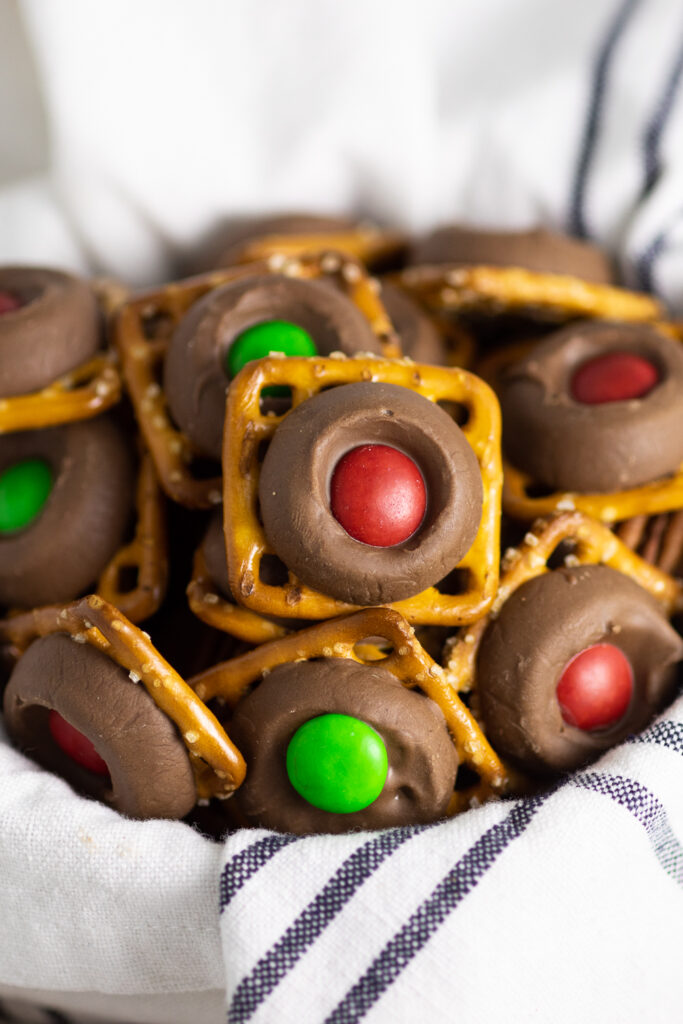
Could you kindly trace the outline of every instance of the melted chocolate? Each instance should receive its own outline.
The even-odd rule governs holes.
[[[221,453],[226,390],[229,382],[224,366],[228,350],[239,335],[253,325],[272,320],[284,320],[297,324],[311,335],[319,354],[326,355],[336,350],[349,354],[360,351],[380,353],[380,344],[367,321],[352,302],[338,290],[322,282],[300,280],[274,274],[237,281],[215,289],[194,305],[179,324],[169,344],[164,371],[164,384],[170,409],[175,421],[202,454],[220,459]]]
[[[683,346],[647,325],[595,322],[575,323],[552,334],[519,363],[508,370],[499,380],[503,425],[503,447],[512,463],[532,476],[534,480],[556,490],[607,492],[635,487],[673,472],[683,460]],[[642,398],[592,405],[577,402],[571,395],[571,380],[576,369],[591,358],[613,351],[636,353],[651,361],[659,370],[660,382]]]
[[[444,815],[454,786],[458,758],[439,707],[422,694],[406,689],[388,670],[343,659],[327,659],[316,662],[283,665],[274,669],[238,706],[228,731],[247,761],[247,777],[233,799],[250,824],[298,834],[346,832],[355,829],[372,829],[437,820]],[[389,769],[384,788],[376,800],[362,811],[342,814],[325,811],[310,804],[293,789],[286,771],[286,749],[295,731],[308,720],[327,713],[346,714],[363,720],[379,733],[387,748]]]
[[[409,598],[445,577],[461,560],[474,542],[481,518],[483,491],[477,459],[457,424],[441,408],[416,393],[396,385],[367,382],[336,387],[302,403],[284,418],[267,449],[261,473],[259,495],[265,533],[278,556],[305,584],[335,598],[361,605],[374,605]],[[329,480],[338,460],[351,448],[373,443],[390,445],[406,453],[419,467],[427,486],[427,509],[422,525],[406,542],[390,547],[373,547],[353,539],[334,518],[330,509]]]
[[[477,689],[485,732],[495,750],[517,762],[526,771],[543,774],[577,769],[629,735],[643,728],[670,694],[675,681],[675,663],[683,658],[683,643],[652,597],[629,578],[605,566],[588,565],[570,569],[563,568],[529,580],[511,595],[483,638],[478,660]],[[634,674],[634,692],[628,712],[613,727],[587,732],[565,723],[556,695],[556,686],[567,663],[582,650],[601,642],[617,646],[630,660]]]
[[[61,633],[36,640],[18,662],[4,694],[4,711],[7,728],[14,743],[38,763],[64,777],[77,791],[104,801],[131,818],[180,818],[194,806],[196,798],[194,776],[184,744],[171,720],[160,710],[142,685],[133,683],[124,669],[89,645],[77,644]],[[109,768],[109,777],[97,775],[77,764],[55,744],[49,729],[49,710],[55,710],[90,741]]]
[[[123,541],[133,505],[134,489],[133,457],[128,441],[109,417],[99,418],[54,428],[3,435],[0,439],[0,473],[16,462],[28,459],[42,459],[50,465],[53,476],[52,489],[40,516],[24,529],[0,536],[0,604],[30,608],[38,605],[71,600],[86,590],[95,580]]]
[[[94,293],[84,281],[63,272],[36,268],[0,267],[0,291],[9,291],[24,303],[18,310],[0,316],[0,398],[26,394],[42,389],[59,377],[91,358],[99,348],[101,333],[100,313]]]

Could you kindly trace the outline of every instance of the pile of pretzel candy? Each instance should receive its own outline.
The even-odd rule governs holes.
[[[536,791],[644,727],[675,695],[683,654],[683,330],[655,298],[618,287],[606,256],[590,244],[546,231],[483,232],[450,225],[418,239],[347,220],[298,215],[235,224],[210,270],[138,295],[113,282],[87,282],[56,270],[0,267],[0,676],[5,730],[12,744],[75,788],[132,818],[179,818],[215,837],[237,827],[264,827],[303,835],[436,821],[490,799]]]

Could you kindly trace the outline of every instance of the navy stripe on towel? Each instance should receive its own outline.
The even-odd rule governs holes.
[[[220,911],[223,912],[229,903],[242,886],[256,873],[276,854],[283,848],[295,841],[299,841],[303,837],[290,835],[276,835],[272,834],[258,840],[235,855],[226,863],[221,874],[220,887]]]
[[[628,738],[627,742],[633,744],[652,744],[664,747],[679,754],[683,754],[683,724],[665,720],[651,726],[639,734]]]
[[[630,19],[642,0],[623,0],[598,50],[593,70],[590,98],[570,199],[568,226],[570,233],[583,238],[590,237],[585,216],[585,199],[589,174],[600,132],[605,94],[612,60]]]
[[[306,951],[363,884],[396,849],[415,836],[434,826],[430,825],[391,829],[383,832],[354,851],[265,956],[257,964],[250,975],[242,979],[235,992],[228,1011],[228,1024],[242,1024],[249,1020],[258,1007],[276,987]]]
[[[683,76],[683,42],[676,55],[671,71],[666,80],[664,89],[655,109],[655,113],[647,124],[643,139],[644,161],[644,180],[641,198],[645,197],[655,185],[661,173],[661,144],[681,80]]]
[[[655,795],[643,785],[632,779],[616,775],[596,773],[581,773],[571,778],[571,783],[608,797],[628,810],[645,829],[656,857],[664,871],[679,885],[683,886],[683,850],[671,827],[664,807]]]
[[[447,917],[479,882],[504,850],[525,831],[531,820],[547,798],[547,794],[518,801],[504,820],[489,828],[458,861],[428,898],[420,906],[403,927],[385,947],[366,972],[347,994],[328,1018],[324,1024],[352,1024],[362,1018],[409,964]]]

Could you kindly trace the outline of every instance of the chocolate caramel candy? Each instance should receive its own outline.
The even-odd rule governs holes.
[[[120,428],[108,416],[54,428],[0,436],[0,605],[28,607],[74,599],[94,582],[121,544],[131,516],[134,494],[134,472],[132,451]]]
[[[503,447],[512,464],[554,491],[607,492],[635,487],[674,472],[683,460],[683,346],[647,325],[590,321],[572,324],[552,334],[526,357],[503,374],[498,384],[503,416]]]
[[[59,377],[91,358],[99,347],[101,335],[101,319],[95,295],[86,282],[62,271],[24,267],[1,267],[0,272],[0,399],[34,392],[42,389]]]
[[[131,818],[181,818],[195,805],[196,797],[194,778],[189,758],[182,740],[170,719],[160,710],[142,685],[134,683],[123,668],[88,644],[77,644],[67,635],[55,634],[36,640],[16,664],[3,698],[6,726],[15,745],[40,764],[64,778],[79,792],[103,801]]]
[[[612,283],[615,278],[607,256],[593,244],[542,228],[514,231],[491,231],[460,225],[445,225],[434,230],[415,245],[411,257],[412,264],[453,264],[458,266],[483,265],[518,267],[536,272],[567,275],[602,284]]]
[[[298,834],[346,832],[355,829],[370,829],[432,821],[444,816],[454,785],[459,760],[439,707],[422,694],[406,689],[388,670],[343,659],[324,659],[319,661],[278,666],[238,705],[228,730],[248,762],[247,778],[233,798],[246,819],[254,825]]]
[[[217,288],[195,303],[179,324],[170,341],[164,368],[164,384],[171,413],[177,424],[202,454],[219,459],[221,454],[226,389],[230,380],[246,362],[278,352],[288,355],[328,355],[336,350],[349,354],[362,351],[380,353],[380,344],[368,322],[349,298],[326,283],[289,278],[284,275],[272,274],[239,280]]]
[[[492,747],[530,773],[545,774],[574,770],[598,756],[602,752],[643,727],[671,694],[676,678],[676,663],[683,658],[683,642],[650,595],[629,578],[606,566],[589,565],[555,570],[527,581],[512,594],[485,633],[478,658],[477,691],[484,726]]]
[[[260,507],[266,536],[278,557],[300,580],[322,593],[358,605],[373,605],[409,598],[441,580],[460,562],[474,541],[481,520],[483,489],[476,457],[459,427],[445,411],[413,391],[391,384],[363,382],[335,387],[299,404],[279,425],[264,457],[259,486]]]

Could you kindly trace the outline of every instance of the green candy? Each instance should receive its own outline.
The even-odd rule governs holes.
[[[351,813],[364,809],[374,802],[382,791],[388,773],[388,759],[385,745],[380,735],[368,724],[356,718],[341,714],[325,714],[309,720],[295,732],[288,746],[286,758],[287,773],[292,786],[307,802],[322,810],[337,813]]]
[[[293,323],[279,320],[274,320],[252,325],[238,336],[228,350],[225,361],[228,375],[232,380],[248,362],[266,357],[275,352],[282,352],[286,356],[313,356],[317,354],[317,349],[313,340],[306,330]],[[264,388],[262,394],[268,396],[287,396],[290,389],[280,386]]]
[[[11,533],[22,529],[31,524],[41,512],[49,496],[53,482],[52,471],[45,461],[38,459],[29,459],[14,464],[0,474],[0,533]]]

